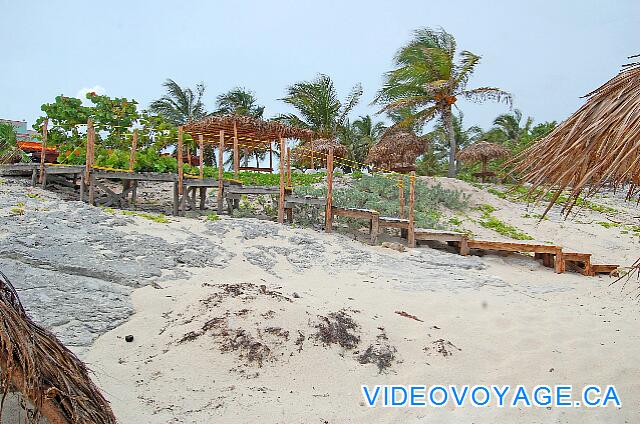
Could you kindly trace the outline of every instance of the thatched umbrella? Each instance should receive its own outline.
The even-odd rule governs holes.
[[[528,149],[516,158],[517,165],[513,171],[521,175],[521,181],[531,183],[530,194],[537,193],[539,199],[551,190],[558,190],[546,211],[554,204],[563,190],[570,189],[570,203],[564,208],[568,214],[582,192],[588,196],[593,194],[607,183],[616,188],[629,184],[628,197],[632,195],[640,183],[640,63],[628,65],[616,76],[597,89],[586,95],[588,99],[584,105],[545,138]]]
[[[22,306],[15,289],[0,271],[0,381],[5,394],[12,388],[19,391],[35,407],[36,413],[35,422],[42,416],[48,419],[51,424],[87,424],[92,423],[115,424],[116,420],[107,401],[90,379],[86,366],[51,333],[41,328],[30,319]]]
[[[458,160],[465,162],[475,162],[482,161],[482,166],[480,176],[483,183],[485,182],[485,177],[489,174],[487,171],[487,165],[489,160],[504,158],[509,156],[510,150],[498,144],[485,141],[479,141],[468,146],[458,152],[456,156]]]
[[[391,127],[385,131],[379,141],[373,145],[368,154],[366,160],[367,163],[378,169],[397,172],[406,172],[415,170],[415,165],[416,159],[426,151],[426,143],[418,138],[411,130],[395,127]]]
[[[311,166],[311,157],[314,156],[314,166],[316,161],[325,162],[330,149],[333,148],[334,158],[339,159],[343,159],[347,157],[348,153],[346,146],[333,139],[320,138],[298,146],[291,150],[291,154],[298,164],[307,167]]]

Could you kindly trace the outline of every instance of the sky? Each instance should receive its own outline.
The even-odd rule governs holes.
[[[419,27],[441,27],[455,36],[459,49],[470,51],[483,57],[468,87],[493,86],[512,92],[515,107],[538,122],[565,119],[584,102],[580,97],[615,75],[630,55],[640,53],[640,0],[568,0],[498,1],[462,0],[445,2],[396,0],[344,1],[242,0],[230,1],[73,1],[0,0],[0,40],[3,50],[0,61],[0,118],[28,121],[30,126],[40,114],[40,105],[53,101],[56,95],[76,96],[88,90],[137,100],[142,108],[163,94],[162,82],[170,77],[186,88],[203,81],[206,85],[205,102],[208,110],[214,110],[216,95],[238,86],[254,91],[267,117],[293,111],[280,100],[289,84],[312,79],[319,73],[330,75],[343,98],[357,82],[363,84],[364,96],[350,117],[376,113],[379,108],[370,104],[381,85],[383,73],[393,68],[393,54],[410,39],[413,31]],[[463,112],[465,124],[489,128],[496,115],[510,111],[504,104],[475,104],[462,101],[456,103]]]

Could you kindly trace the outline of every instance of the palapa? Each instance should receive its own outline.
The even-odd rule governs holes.
[[[86,366],[51,333],[35,324],[26,313],[14,288],[0,271],[0,379],[4,396],[11,389],[19,391],[35,408],[34,423],[42,416],[52,424],[116,424],[116,419],[108,403],[89,377]]]
[[[487,166],[489,160],[490,160],[508,157],[511,153],[510,150],[498,144],[485,141],[479,141],[468,146],[458,152],[456,156],[458,160],[465,162],[476,162],[480,161],[482,163],[482,167],[480,175],[483,183],[485,181],[485,177],[492,173],[488,173]]]
[[[415,165],[416,159],[426,151],[426,143],[418,138],[411,130],[395,127],[391,127],[385,131],[379,141],[372,146],[366,159],[367,164],[371,164],[375,169],[387,171],[402,172],[407,172],[415,170]]]
[[[632,196],[640,183],[640,64],[636,63],[628,65],[616,76],[597,89],[587,94],[587,101],[581,108],[561,124],[546,137],[523,152],[513,161],[516,165],[513,172],[519,174],[521,181],[530,183],[530,194],[535,194],[538,199],[551,191],[556,190],[555,195],[547,208],[547,212],[565,189],[570,191],[570,200],[565,207],[565,212],[569,213],[581,194],[589,197],[607,184],[617,189],[629,184],[628,199]]]

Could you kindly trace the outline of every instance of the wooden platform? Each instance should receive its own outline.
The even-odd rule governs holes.
[[[370,239],[372,244],[376,243],[379,230],[380,215],[378,211],[366,209],[334,207],[332,209],[332,216],[340,216],[358,219],[369,220],[369,229]]]

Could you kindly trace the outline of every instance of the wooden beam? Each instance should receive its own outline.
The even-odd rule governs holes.
[[[95,189],[94,184],[95,180],[93,176],[93,171],[92,169],[94,161],[94,153],[95,137],[95,133],[92,120],[88,118],[87,125],[87,141],[85,163],[85,183],[88,188],[88,200],[90,205],[95,205]]]
[[[234,120],[233,127],[234,136],[233,139],[233,158],[234,174],[236,178],[238,177],[239,169],[239,151],[238,140],[237,125],[235,121]]]
[[[183,196],[183,135],[183,127],[179,125],[178,130],[177,158],[178,183],[178,194]]]
[[[311,158],[311,169],[315,169],[314,156],[314,147],[313,138],[310,139]]]
[[[204,176],[204,140],[203,135],[199,135],[199,177],[202,179]]]
[[[412,171],[410,175],[409,204],[409,219],[408,234],[407,238],[409,247],[415,247],[415,225],[414,221],[415,215],[415,171]]]
[[[40,173],[39,180],[43,187],[46,185],[45,175],[46,149],[47,140],[48,134],[48,118],[45,118],[42,127],[42,137],[41,148],[40,169]]]
[[[269,147],[269,167],[271,170],[272,173],[273,171],[273,144],[270,140]]]
[[[290,160],[291,150],[288,146],[286,150],[287,154],[286,158],[287,172],[287,187],[290,188],[292,187],[291,163]]]
[[[400,176],[399,179],[399,196],[400,214],[400,218],[403,219],[405,218],[405,209],[404,188],[404,180],[402,176]]]
[[[133,133],[132,143],[130,152],[129,165],[129,170],[133,173],[136,156],[136,153],[138,137],[138,131],[136,128]]]
[[[332,200],[333,178],[333,147],[330,147],[329,152],[327,156],[327,194],[326,199],[325,222],[325,230],[328,234],[332,232],[332,225],[333,211]]]
[[[223,206],[223,183],[224,161],[224,130],[220,130],[219,135],[218,160],[218,182],[217,201],[218,213],[221,214]]]
[[[284,207],[285,203],[285,178],[284,173],[285,171],[284,166],[285,156],[284,141],[282,137],[279,138],[281,156],[279,162],[279,169],[280,173],[279,184],[279,193],[278,216],[278,221],[280,224],[284,223],[284,219],[285,209]]]

